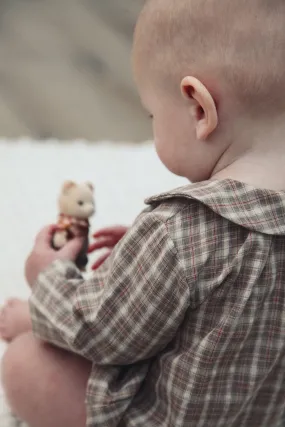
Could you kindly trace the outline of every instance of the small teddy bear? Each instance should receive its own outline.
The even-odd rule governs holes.
[[[68,241],[75,237],[85,237],[82,249],[76,261],[77,267],[82,271],[84,271],[88,261],[87,255],[89,243],[89,218],[95,213],[94,196],[94,188],[91,183],[77,184],[71,181],[68,181],[64,183],[58,199],[58,204],[60,213],[58,219],[57,228],[52,239],[52,247],[57,250],[61,249]]]

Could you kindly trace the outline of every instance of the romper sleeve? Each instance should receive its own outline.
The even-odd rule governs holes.
[[[134,363],[152,357],[162,350],[174,337],[184,317],[189,304],[189,288],[176,250],[167,230],[167,224],[153,213],[143,213],[138,218],[133,227],[116,247],[108,260],[88,280],[84,280],[74,264],[70,262],[56,261],[45,271],[39,275],[30,300],[30,307],[34,332],[36,336],[43,340],[81,355],[99,365],[116,364],[121,365]]]

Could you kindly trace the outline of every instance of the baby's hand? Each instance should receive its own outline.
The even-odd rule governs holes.
[[[108,258],[116,244],[121,240],[128,230],[128,227],[122,226],[115,226],[111,227],[105,228],[101,230],[92,235],[96,239],[95,243],[91,244],[89,248],[89,253],[93,252],[100,249],[107,248],[107,252],[101,257],[93,264],[92,269],[95,270]]]
[[[75,261],[82,247],[83,242],[83,238],[75,238],[69,241],[62,249],[58,251],[54,250],[51,246],[51,242],[53,234],[55,230],[55,226],[48,226],[41,231],[37,236],[35,242],[34,247],[26,262],[25,268],[25,272],[26,278],[28,282],[31,287],[33,286],[39,274],[43,271],[52,263],[56,260],[66,260]]]

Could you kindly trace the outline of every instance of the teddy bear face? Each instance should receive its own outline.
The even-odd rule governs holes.
[[[94,198],[93,193],[93,189],[92,185],[88,183],[82,184],[77,184],[72,182],[68,182],[64,184],[64,185],[61,193],[58,200],[59,209],[61,214],[62,214],[80,219],[87,219],[93,215],[95,211]]]

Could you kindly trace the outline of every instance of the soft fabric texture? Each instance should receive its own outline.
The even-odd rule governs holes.
[[[33,243],[34,237],[42,226],[58,221],[57,199],[59,190],[64,181],[69,179],[79,182],[91,181],[95,186],[96,215],[91,221],[91,228],[95,231],[100,227],[117,224],[131,224],[144,206],[144,199],[149,196],[181,185],[186,181],[169,173],[160,162],[151,143],[138,144],[103,142],[89,143],[84,141],[64,142],[55,141],[39,142],[27,140],[15,141],[2,141],[0,143],[0,177],[1,211],[0,232],[2,245],[1,258],[1,285],[0,304],[12,296],[25,298],[29,297],[29,290],[25,282],[23,274],[24,261]],[[18,425],[8,417],[2,394],[0,391],[0,427],[14,427]],[[3,353],[5,345],[0,342],[0,352]]]
[[[119,426],[120,419],[124,427],[195,426],[262,427],[278,427],[284,418],[285,368],[284,314],[285,296],[284,284],[285,280],[285,191],[280,192],[258,189],[233,180],[222,180],[191,184],[148,200],[150,207],[141,214],[105,264],[86,281],[71,262],[56,262],[38,277],[31,300],[31,309],[34,331],[39,338],[79,354],[93,362],[93,369],[87,386],[87,400],[88,426]]]

